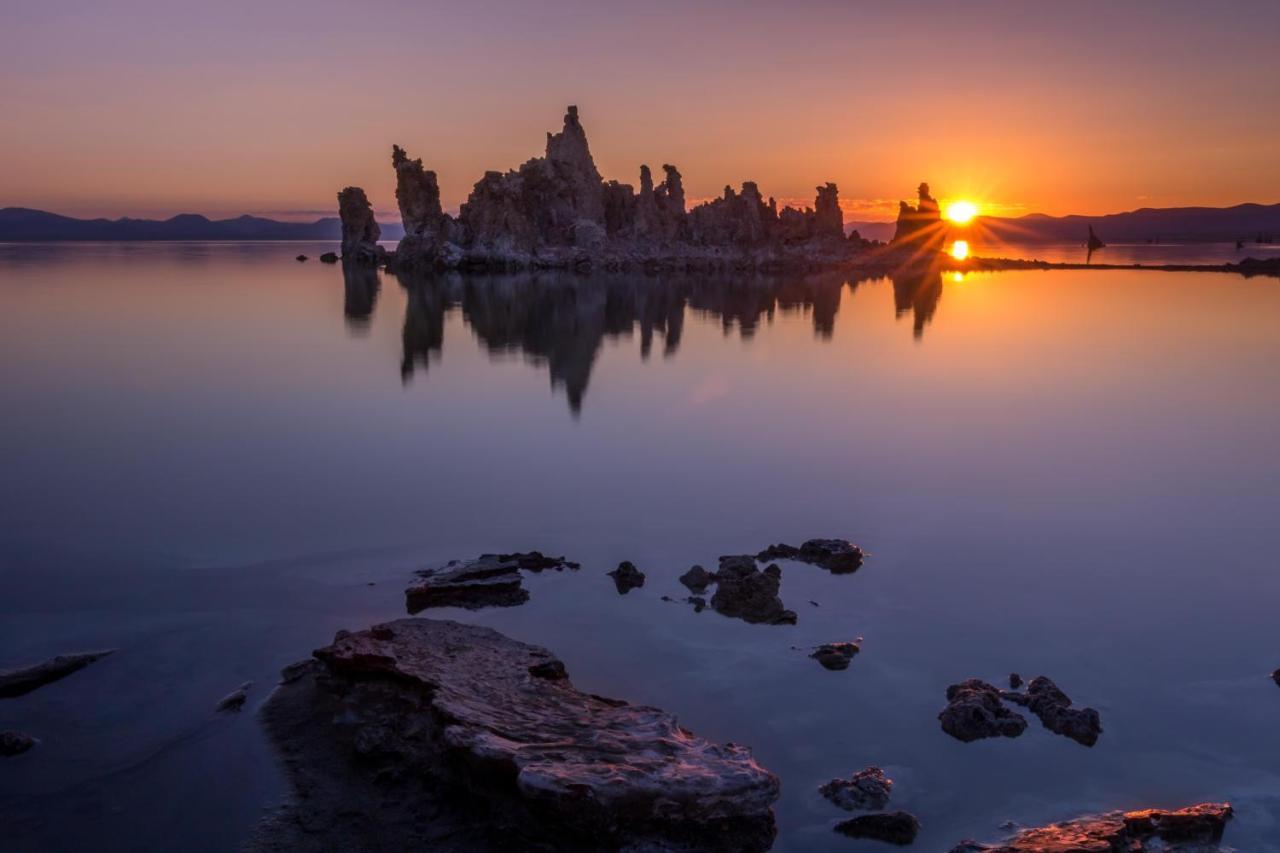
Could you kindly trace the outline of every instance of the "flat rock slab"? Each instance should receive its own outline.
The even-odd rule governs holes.
[[[519,564],[513,560],[503,560],[500,555],[483,555],[477,559],[464,561],[451,561],[441,569],[427,569],[417,572],[419,579],[406,589],[406,606],[410,614],[434,607],[459,607],[470,609],[498,606],[516,606],[528,601],[528,593],[523,587]]]
[[[852,573],[861,567],[865,554],[861,548],[844,539],[810,539],[798,547],[782,543],[770,546],[756,555],[757,560],[766,561],[781,559],[795,560],[820,566],[836,574]]]
[[[967,840],[951,849],[951,853],[1101,853],[1181,850],[1194,850],[1203,853],[1218,849],[1215,843],[1221,839],[1226,824],[1234,811],[1227,803],[1203,803],[1175,810],[1151,809],[1089,816],[1022,831],[1004,842],[989,845]]]
[[[89,652],[60,655],[32,666],[0,672],[0,698],[9,698],[23,695],[40,687],[61,679],[114,652],[114,648]]]
[[[315,651],[324,668],[316,683],[344,707],[336,724],[354,729],[354,750],[394,767],[394,776],[438,779],[448,790],[468,790],[493,807],[527,814],[517,825],[542,827],[569,847],[623,848],[648,846],[664,850],[767,850],[776,834],[772,806],[780,791],[777,778],[755,762],[746,747],[708,742],[678,725],[674,717],[662,710],[583,693],[573,686],[561,662],[545,649],[515,641],[487,628],[437,620],[403,619],[356,633],[340,633],[332,645]]]

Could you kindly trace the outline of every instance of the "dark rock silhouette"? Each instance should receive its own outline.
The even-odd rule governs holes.
[[[703,593],[709,585],[715,581],[716,576],[708,572],[700,565],[695,565],[679,577],[680,582],[692,592],[697,593]]]
[[[646,577],[631,561],[622,561],[617,568],[607,573],[613,579],[619,594],[624,595],[633,589],[644,586]]]
[[[339,213],[342,230],[342,255],[344,259],[362,263],[376,262],[382,258],[383,250],[377,243],[381,235],[381,231],[374,217],[372,208],[363,189],[358,187],[346,187],[338,195]]]
[[[848,668],[853,658],[860,650],[859,644],[855,642],[835,642],[822,644],[810,656],[828,670],[841,671]]]
[[[436,175],[396,145],[392,148],[399,204],[405,233],[392,259],[400,268],[564,268],[597,265],[612,269],[653,266],[686,269],[822,266],[846,261],[870,248],[860,237],[845,238],[836,184],[818,186],[814,208],[778,210],[775,200],[766,200],[754,182],[743,182],[740,193],[727,186],[722,197],[688,210],[681,175],[674,165],[664,164],[662,182],[656,185],[648,165],[639,168],[639,188],[613,180],[605,182],[595,163],[576,106],[569,106],[560,133],[548,133],[544,153],[507,172],[487,171],[475,185],[455,220],[441,210]]]
[[[306,792],[260,826],[249,850],[330,850],[334,839],[367,836],[375,825],[381,849],[484,850],[567,850],[765,851],[776,832],[772,806],[779,794],[779,779],[756,763],[746,747],[710,742],[681,727],[673,716],[659,709],[585,693],[574,687],[563,664],[545,649],[516,641],[487,628],[439,620],[403,619],[354,633],[342,632],[273,694],[262,714],[296,790]]]
[[[835,831],[852,838],[876,840],[900,846],[905,846],[913,843],[920,829],[919,821],[911,814],[903,811],[874,813],[860,816],[843,821],[836,825]]]
[[[762,571],[756,567],[754,558],[749,555],[721,557],[716,577],[717,589],[711,600],[711,607],[723,615],[738,618],[751,623],[778,624],[796,624],[797,614],[785,608],[778,594],[780,586],[781,570],[775,563]]]
[[[10,698],[20,696],[74,673],[94,662],[113,653],[114,649],[59,655],[40,663],[25,667],[0,672],[0,698]]]
[[[857,772],[848,779],[836,778],[820,786],[819,793],[830,802],[847,811],[870,810],[880,810],[886,808],[890,799],[893,783],[880,767],[871,766]]]
[[[930,194],[930,189],[928,183],[921,183],[918,188],[918,203],[915,207],[905,202],[900,202],[898,218],[892,244],[897,247],[909,247],[919,249],[939,249],[944,241],[945,235],[938,203]]]
[[[26,752],[36,745],[36,739],[27,733],[14,730],[0,731],[0,757],[12,757]]]
[[[1099,713],[1094,708],[1074,708],[1070,698],[1047,677],[1037,676],[1030,681],[1025,693],[1003,692],[1001,698],[1026,707],[1035,714],[1049,731],[1068,737],[1086,746],[1094,746],[1102,730]]]
[[[969,680],[949,686],[946,692],[948,706],[938,715],[943,731],[964,742],[993,737],[1017,737],[1025,731],[1027,723],[1024,717],[1004,707],[1000,691],[993,686],[978,679]]]
[[[344,315],[350,328],[354,330],[361,330],[367,327],[371,319],[380,287],[379,271],[372,265],[349,260],[342,264],[344,284]]]
[[[1079,851],[1083,853],[1121,851],[1206,851],[1205,844],[1218,841],[1233,813],[1232,807],[1225,803],[1202,803],[1177,810],[1149,809],[1089,816],[1021,831],[1006,841],[994,844],[985,844],[967,840],[952,848],[950,853],[1045,853],[1049,851]]]

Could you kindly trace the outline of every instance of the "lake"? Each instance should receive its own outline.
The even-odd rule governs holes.
[[[700,736],[746,744],[782,781],[776,850],[884,850],[831,832],[843,813],[816,794],[820,783],[877,763],[896,781],[892,804],[920,817],[919,851],[944,850],[964,838],[998,839],[1003,821],[1032,825],[1104,809],[1228,800],[1238,809],[1225,840],[1239,850],[1280,851],[1280,691],[1269,675],[1280,663],[1280,524],[1280,280],[1211,273],[1064,270],[886,278],[572,276],[442,277],[402,282],[380,271],[345,280],[341,267],[292,260],[333,248],[298,244],[0,245],[0,669],[83,648],[116,647],[116,654],[60,682],[0,704],[0,727],[30,731],[42,744],[0,764],[0,815],[6,851],[233,850],[286,788],[255,715],[281,668],[346,630],[404,615],[403,591],[415,567],[490,551],[541,550],[582,562],[580,572],[529,576],[530,602],[518,608],[427,613],[487,625],[555,651],[580,689],[662,706]],[[796,626],[751,625],[661,599],[688,594],[675,579],[692,564],[812,537],[847,537],[871,554],[858,573],[838,577],[803,563],[784,563],[781,598],[800,615]],[[947,685],[974,676],[1001,684],[1010,672],[1048,675],[1077,702],[1100,710],[1104,733],[1092,749],[1047,732],[1034,717],[1022,738],[958,743],[937,722]],[[808,646],[862,637],[863,649],[846,672],[828,672],[807,657]],[[621,597],[604,574],[629,559],[649,575],[644,587]],[[244,681],[256,682],[244,714],[214,715],[216,701]]]

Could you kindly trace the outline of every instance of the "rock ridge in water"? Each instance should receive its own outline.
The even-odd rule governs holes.
[[[1089,816],[1021,831],[1003,843],[988,844],[967,840],[952,848],[951,853],[1114,853],[1121,851],[1136,853],[1185,850],[1206,853],[1220,849],[1216,844],[1234,811],[1228,803],[1202,803],[1175,810],[1149,809]]]
[[[340,632],[332,644],[315,652],[318,669],[279,688],[264,712],[287,762],[305,764],[300,735],[281,710],[295,690],[312,690],[319,738],[310,748],[323,752],[341,741],[352,754],[342,763],[343,772],[375,775],[380,782],[367,807],[387,814],[367,817],[380,827],[378,843],[352,849],[397,849],[389,828],[404,825],[412,841],[425,829],[412,813],[450,832],[436,849],[646,849],[670,851],[764,851],[776,834],[772,806],[780,791],[777,778],[755,762],[746,747],[712,743],[682,728],[671,715],[659,709],[591,695],[574,688],[562,663],[545,649],[516,641],[487,628],[439,620],[403,619],[354,633]],[[458,845],[460,830],[439,814],[441,796],[463,796],[484,807],[464,828],[472,837],[492,831],[513,833],[469,847]],[[334,803],[313,803],[317,820],[338,820],[337,812],[356,809],[362,800],[335,789]],[[301,791],[317,791],[328,766],[320,764],[294,777]],[[397,792],[423,784],[430,793],[423,799],[401,798]],[[298,834],[295,824],[279,831]]]
[[[0,671],[0,698],[10,698],[20,696],[74,673],[94,662],[113,653],[115,649],[107,649],[97,651],[59,655],[37,664],[10,670]]]

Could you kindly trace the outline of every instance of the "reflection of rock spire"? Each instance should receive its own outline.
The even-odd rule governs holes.
[[[344,282],[344,315],[351,330],[363,330],[367,328],[371,319],[380,285],[376,267],[348,260],[343,263],[342,267]]]
[[[913,314],[913,335],[918,339],[922,337],[925,326],[931,321],[941,297],[942,291],[942,271],[934,264],[922,264],[911,266],[905,266],[890,273],[894,291],[895,313],[900,316],[909,309]]]

